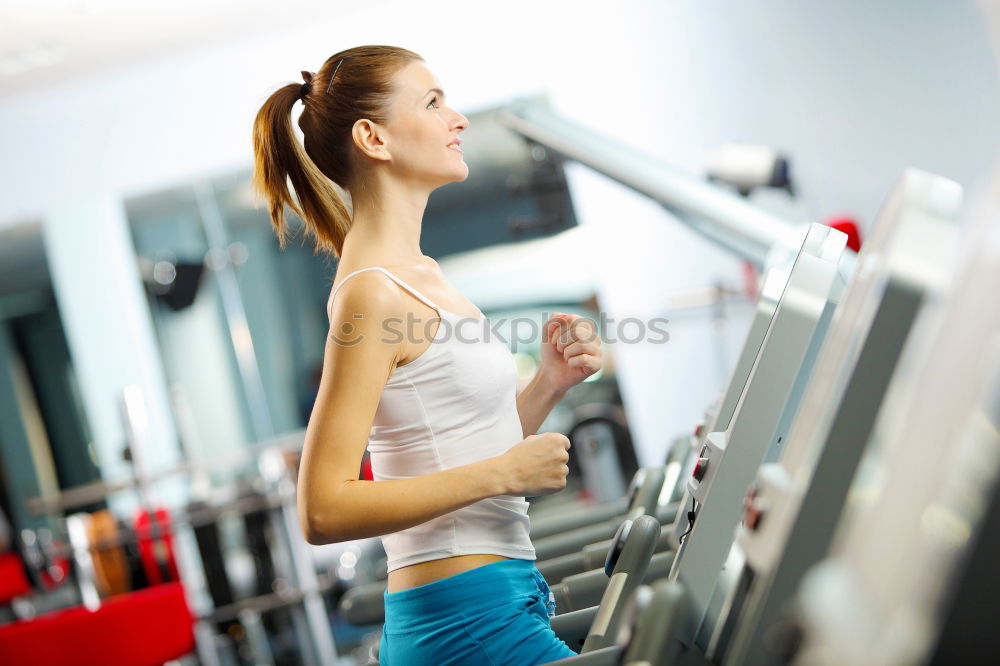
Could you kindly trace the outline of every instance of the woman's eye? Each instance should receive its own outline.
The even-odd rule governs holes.
[[[437,108],[436,104],[437,100],[437,98],[435,97],[428,103],[428,107],[432,106],[432,105],[436,107],[434,108]]]

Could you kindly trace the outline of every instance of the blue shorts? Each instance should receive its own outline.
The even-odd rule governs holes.
[[[395,593],[385,593],[385,622],[379,652],[379,666],[443,666],[450,664],[469,666],[530,666],[576,655],[552,630],[549,618],[554,615],[555,604],[545,580],[530,560],[505,560],[477,568],[436,582]]]

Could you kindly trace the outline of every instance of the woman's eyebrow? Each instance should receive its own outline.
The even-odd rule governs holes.
[[[432,93],[436,93],[440,95],[441,97],[445,97],[445,94],[441,89],[437,88],[432,88],[426,93],[425,93],[424,97]]]

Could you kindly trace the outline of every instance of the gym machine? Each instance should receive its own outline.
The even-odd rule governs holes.
[[[703,613],[699,618],[699,614],[695,612],[689,614],[680,610],[687,593],[683,585],[675,583],[664,582],[660,584],[657,594],[657,599],[669,599],[669,603],[661,603],[660,613],[669,615],[671,623],[679,630],[676,632],[667,632],[668,634],[675,633],[682,635],[691,631],[691,624],[696,621],[700,623],[705,618]],[[960,195],[954,196],[956,192],[956,186],[952,183],[948,182],[943,179],[937,179],[926,174],[920,174],[908,173],[905,180],[911,181],[909,187],[911,191],[920,185],[912,185],[914,179],[925,179],[923,184],[933,190],[937,187],[937,191],[925,196],[936,196],[938,200],[938,209],[931,211],[942,215],[937,222],[946,222],[950,219],[954,219],[958,204],[960,200]],[[911,290],[919,290],[918,285],[928,283],[922,283],[921,280],[927,280],[932,281],[936,275],[939,279],[942,273],[947,271],[947,258],[948,236],[946,232],[944,235],[935,236],[936,242],[929,243],[925,247],[930,247],[938,250],[938,255],[936,258],[938,262],[937,268],[930,271],[921,276],[910,276],[912,284],[910,286]],[[882,302],[886,309],[882,311],[883,317],[898,317],[902,314],[902,319],[900,324],[904,329],[908,328],[906,324],[906,314],[905,309],[901,314],[900,310],[901,306],[905,302],[897,294],[895,298],[889,297]],[[855,302],[860,302],[862,305],[856,305],[851,307],[873,307],[869,299],[868,303],[863,302],[866,300],[863,295],[855,297]],[[901,261],[906,261],[906,259],[901,260],[897,257],[904,256],[905,249],[897,249],[896,268],[903,270],[899,263]],[[909,262],[908,269],[912,272],[914,269],[920,271],[920,264]],[[898,204],[898,202],[891,201],[886,207],[887,212],[891,215],[893,206]],[[773,505],[768,504],[768,517],[776,515]],[[647,649],[647,657],[650,657],[649,663],[667,663],[661,662],[658,658],[652,660],[653,655],[649,654]],[[585,655],[572,660],[577,663],[591,663],[590,661],[584,661]],[[702,641],[713,634],[704,630],[701,635]],[[637,627],[636,641],[640,638],[638,631],[642,626],[641,620]],[[678,647],[662,643],[660,648],[674,648]],[[869,372],[876,372],[881,371],[885,376],[886,370],[884,367],[879,370],[869,370]],[[884,234],[876,243],[876,248],[884,241]],[[860,285],[855,290],[864,293],[864,286]],[[666,654],[672,650],[662,649],[658,653]],[[656,611],[656,604],[647,607],[652,611]],[[882,359],[883,365],[887,362],[892,365],[891,359],[888,361]],[[851,266],[847,266],[843,272],[848,273]],[[771,452],[772,456],[781,451],[777,450]],[[814,393],[821,390],[818,388],[811,389]],[[907,187],[906,184],[900,186],[904,191]],[[915,311],[911,307],[911,319]],[[727,661],[727,663],[741,663],[736,661]],[[899,195],[895,194],[893,199],[898,199]],[[751,465],[751,473],[756,465]],[[750,508],[756,510],[757,507],[752,505]],[[837,506],[834,508],[839,508],[839,503],[834,502]],[[595,661],[593,663],[604,663],[606,662]],[[925,238],[918,242],[923,242],[928,239]],[[906,336],[905,329],[901,335]],[[892,292],[894,290],[889,287],[888,291]],[[883,327],[887,324],[880,321]],[[731,603],[733,599],[729,599],[727,603]],[[727,549],[725,544],[723,554],[728,548]],[[879,287],[885,289],[885,284]],[[895,331],[898,337],[900,331]],[[646,616],[640,615],[640,620]],[[868,312],[868,316],[875,316]],[[840,335],[849,335],[847,332]],[[856,339],[851,341],[856,344]],[[899,285],[891,285],[895,288]],[[828,354],[832,354],[836,352],[828,352]],[[675,653],[679,650],[673,649]],[[843,660],[838,663],[845,663]],[[814,355],[816,350],[812,350]],[[871,409],[870,404],[867,408]],[[848,312],[847,308],[843,308]],[[884,328],[879,330],[884,331]]]
[[[680,519],[673,528],[680,546],[670,574],[671,580],[681,581],[690,597],[696,613],[708,619],[717,611],[711,607],[716,580],[723,568],[733,532],[740,518],[741,499],[759,463],[777,456],[789,428],[844,284],[839,262],[844,253],[846,236],[840,232],[814,224],[807,236],[792,272],[745,389],[727,430],[709,434],[688,483],[691,506],[686,522]],[[697,633],[712,630],[710,626],[701,623],[688,629],[683,639],[690,643]]]
[[[729,518],[733,510],[709,512],[707,507],[720,507],[727,498],[727,483],[738,483],[740,464],[758,464],[767,447],[756,445],[759,437],[767,443],[775,441],[788,423],[797,403],[794,395],[808,377],[815,351],[824,333],[842,286],[839,262],[843,253],[845,238],[841,232],[813,224],[792,267],[785,289],[752,367],[751,373],[726,432],[709,434],[708,441],[712,441],[713,435],[726,435],[729,447],[718,446],[710,461],[713,477],[705,476],[700,480],[714,490],[712,503],[708,503],[708,493],[694,496],[702,500],[688,518],[694,520],[694,529],[702,525],[701,537],[692,551],[686,539],[674,559],[670,579],[681,578],[681,587],[692,597],[689,588],[701,584],[699,577],[710,578],[704,569],[716,568],[703,593],[706,607],[714,576],[722,567],[722,560],[710,549],[716,534],[723,534],[728,520],[730,539],[739,515]],[[557,617],[552,627],[566,641],[562,624]],[[677,566],[686,556],[692,564],[686,570]],[[745,463],[745,457],[758,455],[756,463]],[[592,649],[585,643],[582,655]],[[681,625],[685,630],[690,622]]]
[[[996,287],[1000,282],[1000,228],[996,223],[1000,190],[994,178],[989,201],[974,210],[958,256],[956,276],[943,298],[930,301],[903,353],[850,491],[848,503],[826,557],[806,574],[793,603],[789,629],[799,647],[789,651],[789,662],[801,666],[844,664],[892,666],[996,663],[1000,648],[995,628],[1000,590],[995,570],[1000,551],[1000,435],[1000,308],[996,308]]]
[[[734,547],[746,559],[724,607],[725,624],[720,623],[708,649],[708,657],[720,664],[776,664],[789,647],[782,644],[780,627],[785,609],[804,572],[826,552],[850,486],[901,353],[924,303],[945,287],[954,267],[954,251],[957,247],[957,219],[962,198],[960,187],[949,180],[910,169],[895,187],[880,214],[830,333],[779,462],[762,465],[746,500],[744,517]]]
[[[726,597],[720,611],[707,614],[689,608],[686,622],[701,622],[703,627],[714,626],[714,632],[701,631],[690,649],[681,649],[679,640],[665,635],[648,646],[647,658],[671,652],[678,661],[655,663],[704,663],[739,664],[784,664],[791,633],[781,631],[787,598],[794,591],[805,567],[825,551],[859,458],[900,352],[925,299],[940,289],[947,279],[957,235],[955,220],[961,200],[961,188],[945,179],[910,169],[896,187],[883,209],[874,234],[859,259],[859,267],[836,314],[778,464],[763,464],[744,504],[744,516],[726,566],[740,575],[720,575],[716,581],[717,596]]]
[[[816,344],[815,337],[822,334],[821,328],[839,288],[836,260],[840,257],[842,233],[814,224],[789,275],[785,292],[780,300],[764,341],[755,354],[754,373],[747,383],[734,382],[743,398],[737,405],[749,400],[748,411],[735,431],[737,440],[754,435],[753,427],[773,430],[782,428],[788,420],[787,414],[795,410],[794,390],[808,373],[808,364],[796,365],[794,361],[796,348],[806,351]],[[592,598],[599,572],[589,572],[569,577],[553,588],[558,600],[564,600],[566,609],[574,609]],[[658,540],[654,562],[649,566],[654,580],[669,572],[668,567],[676,566],[677,558],[672,553],[674,543],[669,530]],[[804,314],[794,305],[801,302],[823,305],[817,310]],[[585,549],[584,558],[592,557],[599,543]],[[682,519],[675,522],[674,531],[688,523]],[[539,569],[551,568],[551,563],[541,562]],[[827,279],[816,281],[817,271]],[[821,252],[828,252],[833,247],[832,256],[823,256]],[[721,455],[717,455],[716,466],[721,466]],[[737,410],[735,419],[742,413]],[[728,422],[728,416],[720,413]],[[833,239],[832,247],[827,241]]]

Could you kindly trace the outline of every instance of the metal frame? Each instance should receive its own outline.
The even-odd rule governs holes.
[[[684,174],[666,164],[627,145],[599,134],[555,113],[540,101],[520,100],[510,104],[497,115],[500,122],[525,137],[565,157],[585,165],[657,201],[696,231],[716,244],[751,262],[759,268],[764,268],[776,247],[792,254],[801,246],[806,226],[794,224],[768,213],[737,196],[701,179]]]
[[[996,536],[985,530],[996,524],[997,490],[1000,486],[998,376],[1000,365],[1000,309],[996,308],[996,286],[1000,280],[1000,229],[996,224],[998,184],[994,179],[993,208],[982,210],[963,240],[956,277],[943,299],[929,302],[907,344],[862,460],[863,474],[858,474],[849,490],[851,499],[826,557],[806,574],[795,598],[795,624],[803,639],[796,664],[879,664],[885,666],[919,663],[993,663],[999,647],[994,630],[997,606],[995,566]],[[961,606],[974,598],[979,602],[974,607]],[[952,622],[962,612],[967,623]]]
[[[835,319],[780,461],[760,467],[751,506],[753,520],[738,527],[737,543],[746,559],[736,590],[745,599],[732,595],[724,613],[735,637],[727,650],[724,632],[717,632],[708,653],[725,663],[744,664],[772,663],[777,657],[765,647],[765,632],[779,621],[805,570],[825,553],[900,354],[928,294],[942,287],[955,262],[950,248],[955,247],[961,195],[942,198],[940,192],[960,192],[959,185],[930,174],[911,170],[899,181],[882,210]]]
[[[840,232],[818,225],[812,225],[793,266],[788,281],[733,417],[727,430],[710,434],[701,453],[704,476],[688,480],[688,494],[695,502],[695,519],[679,549],[669,579],[682,583],[691,599],[694,620],[679,637],[685,645],[697,644],[705,649],[715,616],[710,610],[717,599],[716,582],[725,563],[740,515],[742,499],[758,465],[770,455],[776,455],[782,439],[786,434],[844,283],[839,264],[845,250],[846,236]],[[682,529],[684,521],[680,520],[677,527]]]

